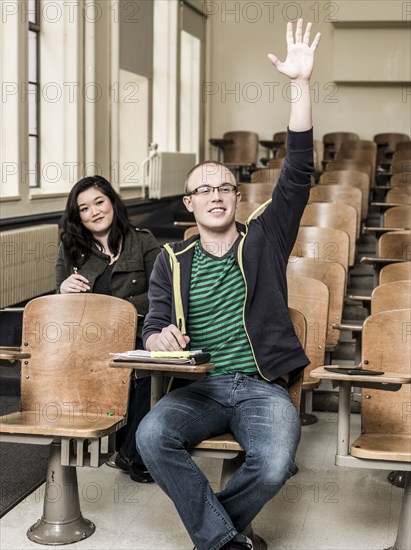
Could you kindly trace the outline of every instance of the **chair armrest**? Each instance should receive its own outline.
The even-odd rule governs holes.
[[[393,258],[368,257],[363,257],[360,259],[360,263],[369,264],[373,264],[376,266],[382,266],[393,263],[403,263],[408,260],[403,259]]]
[[[344,324],[332,323],[332,328],[337,330],[344,331],[350,331],[355,334],[352,336],[357,336],[358,334],[356,333],[361,333],[363,329],[363,325],[354,325]]]
[[[373,202],[375,201],[371,202],[371,206],[379,207],[381,209],[387,209],[392,207],[399,206],[399,204],[397,203],[379,202]]]
[[[174,221],[173,224],[175,226],[188,227],[192,227],[196,225],[196,222],[192,221]]]
[[[364,226],[363,229],[363,233],[369,233],[382,234],[387,232],[398,231],[402,231],[407,229],[405,228],[401,228],[381,227],[370,227]]]
[[[349,295],[347,299],[355,301],[360,301],[369,303],[371,300],[371,296],[363,296],[357,295],[359,296],[353,295]]]
[[[8,346],[0,346],[0,360],[7,360],[12,362],[24,359],[28,359],[31,357],[31,353],[21,352],[20,347]]]
[[[209,143],[213,146],[217,147],[223,150],[225,146],[233,143],[233,140],[220,138],[210,138],[209,141]]]

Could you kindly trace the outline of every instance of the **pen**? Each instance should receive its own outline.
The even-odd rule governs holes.
[[[73,272],[76,276],[78,269],[77,267],[73,267]]]

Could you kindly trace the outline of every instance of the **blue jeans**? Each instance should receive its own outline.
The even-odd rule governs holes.
[[[270,384],[263,380],[239,373],[206,378],[171,392],[161,399],[140,424],[136,435],[137,447],[153,478],[172,500],[187,530],[198,550],[217,550],[234,537],[237,532],[242,532],[268,501],[277,493],[292,474],[295,455],[301,432],[299,416],[286,389],[276,384]],[[187,449],[206,439],[230,431],[246,452],[244,462],[221,492],[215,494],[206,477],[193,460]]]

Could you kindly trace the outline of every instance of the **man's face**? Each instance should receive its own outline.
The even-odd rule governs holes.
[[[190,176],[188,182],[188,194],[182,199],[188,211],[193,212],[198,227],[219,232],[223,232],[229,230],[235,223],[235,213],[237,206],[241,199],[241,195],[237,190],[237,184],[232,172],[222,166],[211,164],[205,164],[198,167]],[[191,194],[195,190],[200,190]]]

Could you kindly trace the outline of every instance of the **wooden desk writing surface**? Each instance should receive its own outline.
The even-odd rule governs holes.
[[[324,367],[320,367],[310,372],[310,376],[317,379],[326,379],[338,381],[358,382],[369,382],[385,384],[411,384],[411,371],[408,376],[402,373],[386,372],[382,375],[351,375],[332,372],[325,370]],[[337,367],[336,365],[332,365],[333,367]]]
[[[163,380],[164,376],[194,379],[201,379],[209,372],[213,371],[215,367],[213,363],[205,363],[197,365],[183,364],[148,362],[119,361],[111,360],[109,366],[115,368],[129,368],[137,371],[137,377],[151,376],[151,407],[153,407],[162,396],[163,392]]]

